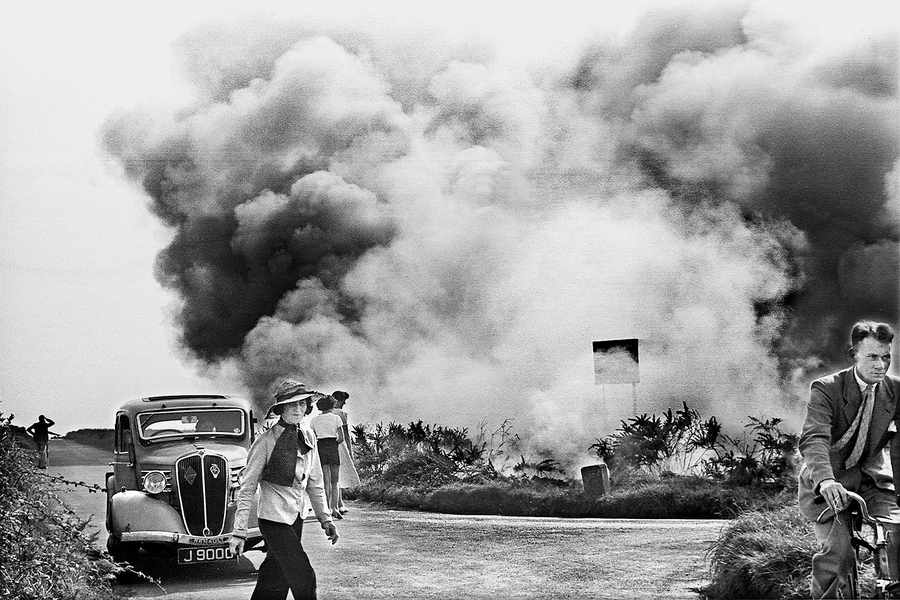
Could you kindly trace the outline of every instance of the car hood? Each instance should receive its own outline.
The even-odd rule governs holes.
[[[220,442],[212,440],[205,440],[196,444],[189,442],[167,442],[156,444],[148,448],[144,448],[144,454],[138,461],[143,470],[144,465],[163,466],[172,466],[177,459],[187,454],[197,453],[199,446],[207,453],[223,455],[232,466],[242,466],[246,464],[248,449],[241,444]]]

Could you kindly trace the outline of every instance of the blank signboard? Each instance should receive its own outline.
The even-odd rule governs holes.
[[[596,384],[639,383],[639,366],[638,339],[634,338],[624,339],[593,341],[593,349],[595,380]]]

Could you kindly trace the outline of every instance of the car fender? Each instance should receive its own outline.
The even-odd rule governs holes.
[[[118,535],[123,532],[140,531],[166,531],[176,533],[186,533],[181,517],[177,511],[167,503],[144,492],[131,490],[119,492],[113,495],[110,500],[110,511],[109,520],[112,534]]]

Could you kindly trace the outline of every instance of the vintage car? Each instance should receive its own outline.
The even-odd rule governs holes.
[[[106,476],[108,549],[116,559],[133,560],[140,553],[164,551],[174,554],[179,565],[206,563],[236,559],[227,547],[236,507],[235,500],[250,445],[254,439],[256,422],[249,400],[219,395],[173,395],[146,397],[127,402],[115,412],[114,459]],[[255,513],[251,513],[248,524],[248,536],[245,547],[249,549],[262,541]]]

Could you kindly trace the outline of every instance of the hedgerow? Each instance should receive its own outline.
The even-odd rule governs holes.
[[[513,480],[498,480],[480,483],[452,483],[432,489],[407,485],[391,485],[375,482],[364,484],[347,493],[349,498],[383,503],[398,507],[452,514],[493,514],[515,516],[537,516],[615,518],[729,518],[753,508],[783,506],[791,501],[794,492],[723,485],[697,477],[670,476],[656,481],[648,481],[632,486],[613,489],[610,493],[600,497],[586,495],[579,484],[573,482],[565,486],[535,484]]]
[[[0,597],[25,600],[66,599],[101,600],[115,598],[110,582],[121,568],[106,559],[93,548],[93,537],[85,532],[88,523],[65,506],[33,468],[35,461],[33,453],[20,448],[10,423],[11,419],[0,414],[0,546]]]
[[[354,456],[363,483],[345,496],[410,508],[449,513],[548,516],[673,518],[728,518],[747,510],[782,506],[793,499],[793,454],[798,436],[781,431],[779,419],[748,418],[744,437],[727,436],[717,418],[702,419],[699,413],[686,405],[659,415],[643,414],[621,422],[619,429],[587,448],[610,467],[611,491],[598,499],[585,494],[580,483],[568,477],[549,452],[529,460],[523,455],[508,419],[490,434],[483,425],[478,435],[470,436],[468,430],[414,422],[406,426],[396,423],[356,426],[353,431]]]
[[[106,451],[111,451],[114,443],[114,430],[101,428],[83,428],[66,433],[63,437],[68,440],[72,441]]]

